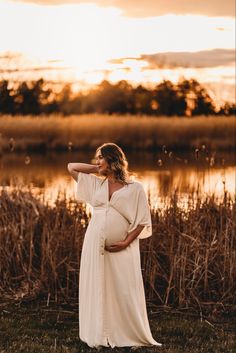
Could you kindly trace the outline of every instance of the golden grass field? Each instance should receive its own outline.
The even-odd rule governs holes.
[[[63,117],[57,115],[36,117],[30,116],[23,117],[19,116],[13,117],[4,115],[0,117],[0,148],[2,152],[12,150],[43,150],[94,149],[101,144],[105,142],[111,141],[116,143],[127,149],[151,150],[160,148],[164,145],[171,149],[192,150],[206,144],[211,149],[218,150],[234,150],[236,143],[235,138],[236,118],[232,117],[219,116],[186,118],[187,117],[171,117],[123,116],[93,115],[87,115]]]
[[[222,309],[235,305],[234,281],[236,272],[235,249],[235,202],[226,192],[223,201],[215,200],[213,195],[205,199],[200,198],[194,203],[189,195],[189,206],[188,210],[178,207],[178,200],[176,194],[172,196],[171,201],[162,211],[152,210],[153,236],[149,239],[140,241],[143,274],[147,299],[154,301],[160,305],[185,308],[195,307],[202,312],[206,306],[216,305]],[[84,235],[89,219],[83,204],[63,198],[57,201],[54,206],[50,206],[36,197],[29,191],[24,192],[17,189],[10,191],[2,189],[0,196],[1,211],[0,216],[0,293],[14,296],[15,298],[25,296],[36,297],[40,295],[49,296],[53,298],[76,298],[78,291],[78,275],[81,249]]]

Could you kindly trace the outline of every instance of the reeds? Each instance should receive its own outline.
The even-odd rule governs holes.
[[[235,304],[235,294],[234,281],[236,272],[235,231],[235,202],[226,192],[223,201],[218,201],[212,196],[203,200],[192,201],[190,195],[189,209],[179,208],[177,195],[173,195],[171,201],[163,212],[152,210],[153,230],[153,236],[140,242],[143,274],[147,298],[163,305],[167,305],[185,307],[196,306],[200,308],[206,303],[219,303],[223,306]],[[59,197],[54,206],[50,206],[42,202],[29,191],[14,190],[10,192],[2,189],[0,196],[0,292],[18,297],[46,295],[56,298],[61,297],[76,297],[78,293],[78,277],[80,256],[83,238],[89,218],[83,205],[71,200],[67,200]]]
[[[146,282],[147,292],[150,299],[157,295],[159,302],[164,305],[185,306],[197,305],[200,309],[205,303],[217,303],[222,305],[235,304],[236,248],[235,228],[236,224],[235,201],[234,202],[226,192],[223,201],[216,201],[213,194],[204,200],[198,199],[196,203],[192,202],[190,194],[188,209],[183,209],[177,206],[178,200],[177,196],[173,195],[170,204],[163,212],[152,212],[153,228],[153,236],[150,241],[141,243],[141,247],[143,259],[144,275]]]
[[[129,116],[112,116],[95,114],[93,115],[87,115],[64,117],[56,116],[58,115],[34,117],[28,116],[24,117],[18,116],[14,117],[8,116],[0,116],[0,150],[11,152],[14,150],[32,151],[33,150],[65,150],[94,149],[105,142],[112,141],[120,145],[126,149],[142,150],[149,150],[160,149],[163,145],[167,145],[171,150],[179,149],[186,150],[195,150],[195,148],[205,145],[214,150],[234,150],[236,142],[235,139],[235,117],[230,117],[220,116],[185,118],[187,117],[175,117],[171,118],[165,117]]]
[[[67,296],[69,295],[71,277],[76,278],[75,283],[77,280],[77,275],[83,236],[85,230],[84,226],[87,222],[88,216],[81,204],[73,202],[68,204],[63,200],[57,200],[54,207],[44,204],[33,196],[31,192],[23,192],[19,190],[12,191],[11,193],[2,190],[0,198],[0,269],[0,285],[1,289],[6,290],[10,293],[17,295],[19,289],[20,295],[35,292],[40,292],[44,290],[56,296],[58,291]]]

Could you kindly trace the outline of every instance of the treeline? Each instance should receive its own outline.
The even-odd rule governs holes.
[[[61,88],[59,92],[55,90],[53,85],[42,79],[31,82],[21,82],[14,84],[6,80],[0,82],[0,114],[23,115],[35,115],[56,113],[60,113],[65,115],[76,114],[96,113],[119,114],[140,114],[161,116],[185,116],[208,115],[234,115],[236,111],[236,105],[233,103],[226,103],[220,107],[217,107],[214,101],[207,91],[197,80],[193,79],[188,80],[184,79],[175,84],[170,81],[166,80],[158,84],[152,89],[148,89],[141,85],[134,87],[126,81],[121,81],[115,84],[105,81],[101,82],[95,89],[91,89],[88,93],[74,93],[70,84],[66,84]]]

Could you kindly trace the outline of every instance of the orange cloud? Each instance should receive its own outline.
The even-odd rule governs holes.
[[[169,13],[176,14],[195,14],[211,16],[230,17],[235,17],[235,0],[229,0],[225,1],[219,0],[174,0],[170,1],[166,0],[99,0],[12,0],[16,2],[25,2],[44,5],[78,4],[83,4],[87,3],[108,7],[106,6],[120,8],[127,16],[134,17],[149,17],[165,15]]]
[[[121,64],[126,62],[126,60],[140,60],[145,61],[150,65],[144,69],[161,69],[165,68],[169,69],[182,68],[210,68],[222,66],[227,66],[235,64],[235,53],[234,49],[215,49],[211,50],[206,50],[194,52],[171,52],[151,54],[144,54],[137,58],[121,58],[114,60],[109,61],[114,64]]]

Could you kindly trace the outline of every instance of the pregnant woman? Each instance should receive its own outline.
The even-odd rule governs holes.
[[[101,346],[111,347],[160,345],[153,338],[149,327],[140,261],[139,240],[150,236],[152,230],[150,212],[143,187],[139,182],[129,180],[126,157],[120,147],[112,143],[106,143],[97,149],[95,157],[97,165],[80,163],[68,163],[68,169],[71,175],[77,182],[77,196],[79,201],[89,203],[93,208],[92,216],[85,235],[82,251],[80,268],[79,289],[79,316],[80,338],[90,346],[97,348]]]

